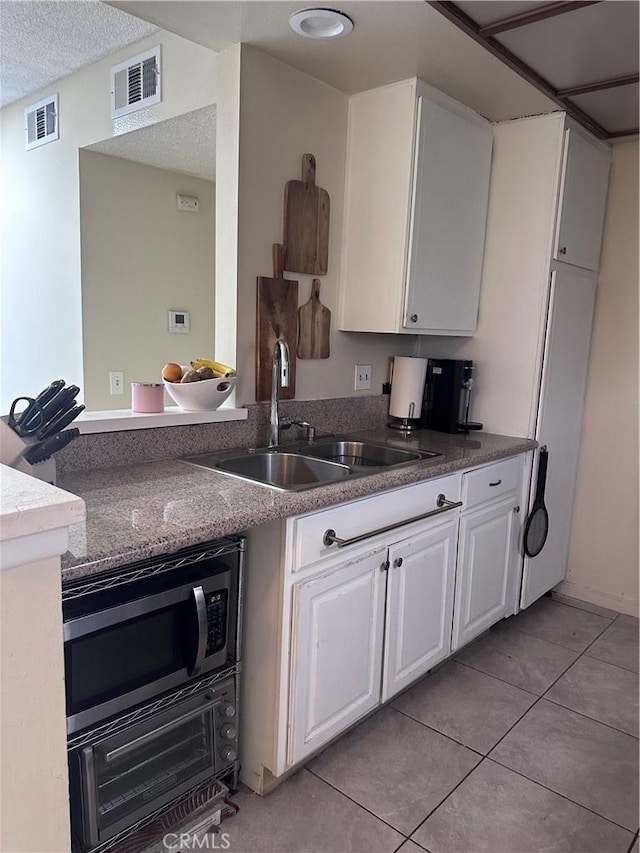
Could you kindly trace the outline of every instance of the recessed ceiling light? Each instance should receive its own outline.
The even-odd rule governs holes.
[[[289,26],[298,34],[308,38],[320,39],[340,37],[349,34],[353,29],[353,23],[350,18],[338,11],[320,8],[312,8],[293,13],[289,19]]]

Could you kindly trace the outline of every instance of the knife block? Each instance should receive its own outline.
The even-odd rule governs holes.
[[[30,446],[36,442],[32,439],[19,436],[8,424],[8,417],[3,415],[0,419],[0,463],[7,465],[56,486],[56,463],[53,457],[31,465],[21,454]]]

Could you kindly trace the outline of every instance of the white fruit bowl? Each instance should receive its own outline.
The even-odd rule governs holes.
[[[163,379],[164,385],[168,393],[177,405],[188,411],[212,411],[218,409],[234,390],[236,383],[236,377],[223,377],[205,380],[188,383],[173,383]]]

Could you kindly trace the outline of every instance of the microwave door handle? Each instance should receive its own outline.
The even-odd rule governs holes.
[[[207,611],[203,587],[200,585],[191,589],[194,601],[197,623],[197,647],[194,664],[189,673],[190,677],[197,676],[200,672],[206,653],[208,629]]]
[[[195,709],[187,711],[176,718],[116,748],[105,753],[104,757],[106,762],[110,763],[144,746],[148,743],[169,732],[179,727],[190,720],[202,715],[208,711],[216,707],[220,702],[219,697],[213,697]]]

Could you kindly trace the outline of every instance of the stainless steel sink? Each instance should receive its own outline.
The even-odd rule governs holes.
[[[317,457],[348,466],[359,473],[364,473],[365,469],[380,469],[442,455],[432,451],[407,450],[377,443],[351,439],[321,439],[314,445],[306,446],[303,452],[308,456]]]
[[[345,437],[320,439],[313,443],[296,444],[284,447],[259,450],[239,450],[186,457],[181,461],[282,490],[298,491],[352,478],[359,477],[441,455],[437,452],[403,449],[380,443]]]
[[[295,453],[271,450],[228,454],[206,454],[189,457],[183,460],[191,464],[220,471],[242,479],[253,481],[279,489],[291,491],[301,490],[345,479],[352,474],[351,469],[347,466],[323,459],[313,458],[298,452]]]

